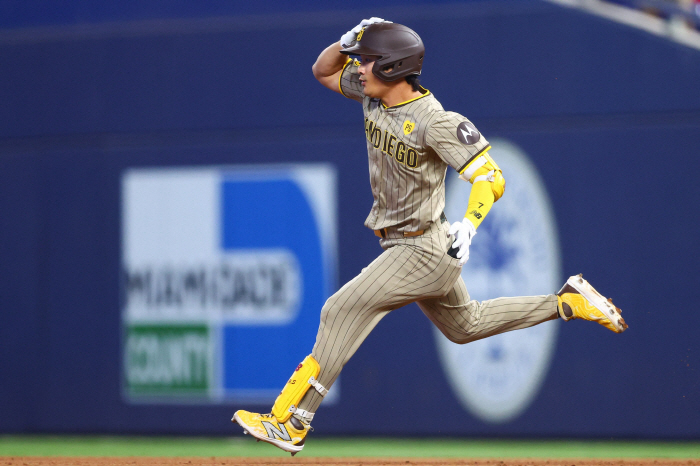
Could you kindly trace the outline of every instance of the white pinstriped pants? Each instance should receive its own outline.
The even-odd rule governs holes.
[[[447,233],[450,223],[437,221],[421,236],[405,238],[399,233],[391,233],[379,242],[385,251],[358,275],[327,300],[322,310],[320,325],[312,354],[322,367],[318,380],[324,387],[330,388],[346,363],[377,324],[389,312],[414,301],[444,335],[453,342],[463,344],[505,332],[529,327],[558,317],[556,295],[549,295],[494,299],[481,302],[470,300],[457,260],[446,254],[450,243]],[[323,399],[315,390],[309,390],[298,407],[314,413]]]

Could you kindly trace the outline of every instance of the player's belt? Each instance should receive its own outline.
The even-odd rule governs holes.
[[[423,235],[426,230],[425,229],[412,232],[408,232],[404,231],[402,233],[404,237],[413,237]],[[377,230],[373,230],[376,236],[382,238],[387,238],[389,232],[387,228]],[[440,223],[443,223],[447,221],[444,211],[440,216]]]
[[[425,231],[426,230],[417,230],[419,231],[411,232],[405,232],[407,231],[402,232],[403,236],[406,237],[411,237],[418,236],[422,235]],[[389,229],[385,228],[384,229],[374,230],[374,234],[379,237],[384,238],[386,238],[388,234],[388,230]]]

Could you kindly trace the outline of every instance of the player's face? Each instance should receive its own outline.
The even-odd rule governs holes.
[[[377,98],[381,99],[391,88],[391,85],[381,80],[373,74],[372,70],[376,60],[376,57],[363,55],[362,54],[358,71],[360,75],[360,81],[363,87],[364,94],[371,98]]]

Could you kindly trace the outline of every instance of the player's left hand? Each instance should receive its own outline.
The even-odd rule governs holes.
[[[476,229],[469,219],[465,218],[460,222],[455,222],[449,227],[448,236],[455,235],[455,240],[453,241],[452,248],[458,249],[457,256],[459,260],[459,265],[462,266],[466,263],[469,257],[469,248],[472,239],[476,234]]]
[[[347,48],[351,46],[356,41],[356,37],[363,28],[367,26],[375,23],[388,22],[390,23],[392,21],[385,21],[383,18],[373,17],[369,19],[363,19],[359,24],[349,31],[342,36],[341,35],[340,43],[343,48]]]

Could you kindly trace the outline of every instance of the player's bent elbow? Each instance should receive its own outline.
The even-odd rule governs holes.
[[[505,180],[500,170],[497,170],[494,175],[494,179],[491,183],[491,188],[494,195],[494,202],[498,201],[504,193],[506,184]]]
[[[320,64],[318,59],[312,66],[312,72],[315,78],[320,82],[326,84],[323,82],[331,76],[328,73],[327,67],[324,67],[322,62]]]
[[[338,78],[336,76],[330,75],[325,74],[322,70],[323,67],[316,62],[312,67],[312,73],[319,83],[328,88],[334,91],[339,92],[338,82]]]
[[[319,70],[318,63],[319,62],[315,62],[312,66],[312,72],[315,78],[320,81],[321,77]]]

